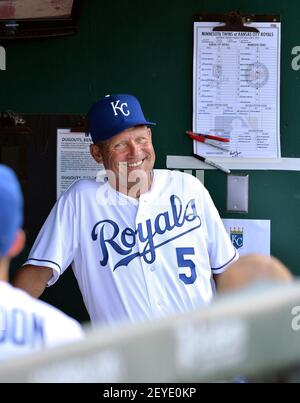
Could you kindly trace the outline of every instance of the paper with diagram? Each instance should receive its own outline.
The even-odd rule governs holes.
[[[260,158],[280,159],[280,119],[279,112],[280,68],[280,23],[254,23],[259,32],[212,31],[214,27],[222,24],[216,22],[195,22],[194,29],[194,65],[193,88],[193,132],[215,135],[230,139],[230,143],[223,143],[228,148],[228,152],[217,149],[206,144],[194,141],[194,152],[200,155],[227,158]]]

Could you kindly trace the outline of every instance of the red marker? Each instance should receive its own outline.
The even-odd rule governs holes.
[[[229,151],[229,149],[220,144],[216,143],[217,140],[212,140],[214,139],[207,138],[201,135],[196,135],[191,133],[193,132],[187,132],[188,136],[192,139],[196,141],[202,142],[213,146],[227,152]]]
[[[190,131],[186,131],[187,134],[190,135],[201,136],[205,138],[214,140],[224,142],[229,142],[231,141],[227,138],[211,135],[199,133],[194,132]]]

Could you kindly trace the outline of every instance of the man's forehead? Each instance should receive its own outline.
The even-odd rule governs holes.
[[[137,126],[126,129],[123,131],[119,133],[107,141],[109,142],[113,142],[132,137],[135,137],[141,134],[146,134],[150,132],[150,129],[145,125],[141,126]]]

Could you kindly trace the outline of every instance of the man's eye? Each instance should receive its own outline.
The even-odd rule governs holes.
[[[141,137],[139,138],[138,139],[138,143],[143,144],[147,142],[147,138],[145,137]]]
[[[118,143],[114,145],[114,149],[119,149],[124,148],[125,144],[124,146],[124,143]]]

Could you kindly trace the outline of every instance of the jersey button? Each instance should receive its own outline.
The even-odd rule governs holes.
[[[157,269],[155,268],[157,267],[153,266],[151,268],[150,266],[150,271],[153,272]]]

